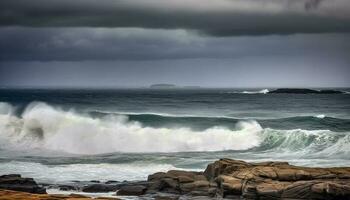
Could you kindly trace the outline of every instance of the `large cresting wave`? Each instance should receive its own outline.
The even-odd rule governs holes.
[[[262,129],[258,123],[253,121],[238,123],[235,130],[230,130],[223,127],[214,127],[201,131],[194,131],[189,128],[180,127],[176,128],[160,128],[144,127],[141,123],[128,121],[127,117],[123,116],[106,116],[102,118],[93,118],[87,115],[79,114],[73,111],[64,111],[58,108],[53,107],[44,103],[30,103],[20,117],[13,115],[13,107],[5,103],[1,104],[0,128],[1,146],[6,146],[9,148],[23,148],[46,149],[77,154],[97,154],[113,152],[168,152],[201,151],[240,150],[252,148],[259,145],[261,141],[259,135]]]
[[[153,127],[137,121],[129,119],[127,115],[117,115],[111,114],[100,116],[93,116],[70,110],[69,111],[54,107],[42,102],[33,102],[27,106],[21,114],[15,114],[15,107],[7,103],[0,103],[0,149],[21,150],[33,149],[57,151],[75,154],[99,154],[117,152],[169,152],[222,151],[231,150],[248,151],[277,156],[293,155],[306,157],[320,157],[329,156],[350,159],[350,132],[336,132],[328,130],[306,130],[300,129],[280,130],[267,127],[263,128],[256,120],[244,120],[232,121],[236,126],[211,126],[203,130],[193,129],[189,126]]]

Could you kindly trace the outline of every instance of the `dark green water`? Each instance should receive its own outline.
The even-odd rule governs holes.
[[[0,94],[0,173],[21,173],[42,180],[64,182],[75,180],[109,180],[129,180],[142,179],[152,172],[178,168],[197,170],[203,169],[208,163],[218,158],[227,157],[252,161],[275,160],[285,160],[294,164],[310,166],[339,166],[350,165],[350,94],[266,94],[258,89],[245,90],[235,89],[160,90],[138,89],[122,90],[8,90],[2,89]]]

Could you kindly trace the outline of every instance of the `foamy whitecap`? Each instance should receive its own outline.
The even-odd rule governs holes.
[[[33,103],[29,105],[20,118],[12,116],[2,116],[1,131],[1,137],[7,139],[14,148],[34,148],[54,150],[77,154],[97,154],[113,152],[170,152],[203,151],[242,150],[251,148],[259,145],[261,141],[260,133],[262,130],[261,126],[255,121],[243,121],[238,123],[236,130],[232,130],[222,127],[212,127],[203,131],[194,131],[189,128],[180,127],[176,128],[160,128],[144,127],[140,123],[128,121],[127,117],[123,116],[109,116],[102,118],[93,118],[89,116],[78,114],[72,111],[65,111],[55,108],[44,103]]]
[[[325,118],[327,116],[323,114],[318,114],[320,115],[316,115],[315,117],[321,119]]]
[[[269,93],[269,90],[267,89],[262,89],[264,90],[254,91],[245,91],[241,92],[244,94],[265,94]]]
[[[127,180],[131,181],[136,180],[145,180],[149,174],[157,172],[165,172],[169,170],[180,169],[183,168],[177,168],[172,165],[168,164],[145,163],[117,164],[99,163],[101,164],[71,164],[47,166],[43,164],[30,162],[11,161],[0,165],[0,172],[8,174],[21,172],[22,176],[32,177],[41,182],[60,183],[77,180],[82,181],[89,181],[93,180],[106,181],[110,180],[121,181]]]
[[[44,103],[31,103],[19,118],[10,114],[0,114],[0,149],[25,150],[29,149],[37,151],[43,150],[47,153],[47,150],[78,154],[99,154],[115,152],[177,152],[200,151],[247,150],[257,146],[261,153],[268,149],[270,153],[275,153],[282,156],[281,151],[290,155],[308,156],[324,154],[329,155],[332,148],[332,157],[349,158],[344,149],[350,148],[350,142],[345,140],[347,133],[339,133],[326,130],[304,130],[300,129],[288,130],[277,130],[269,128],[264,129],[255,121],[239,121],[234,129],[216,126],[201,131],[197,131],[184,127],[163,128],[145,127],[141,123],[129,121],[127,117],[122,115],[108,115],[102,118],[94,118],[88,115],[79,114],[73,111],[65,111],[48,105]]]

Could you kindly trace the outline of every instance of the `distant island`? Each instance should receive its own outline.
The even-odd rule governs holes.
[[[343,94],[344,92],[336,90],[317,90],[302,88],[281,88],[274,90],[267,93],[281,93],[298,94]]]
[[[185,86],[182,88],[187,89],[199,89],[202,87],[198,86]]]
[[[150,88],[155,89],[173,89],[177,87],[176,85],[172,84],[154,84],[150,86]]]
[[[152,89],[198,89],[202,87],[198,86],[178,86],[174,84],[154,84],[149,87]]]

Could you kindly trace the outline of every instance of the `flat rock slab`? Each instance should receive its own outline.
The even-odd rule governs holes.
[[[76,194],[66,195],[59,195],[39,194],[35,194],[17,191],[5,190],[1,190],[0,188],[0,200],[88,200],[92,199],[92,198],[81,195]],[[96,199],[115,200],[120,200],[117,198],[109,198],[101,197],[99,198],[94,198]]]

